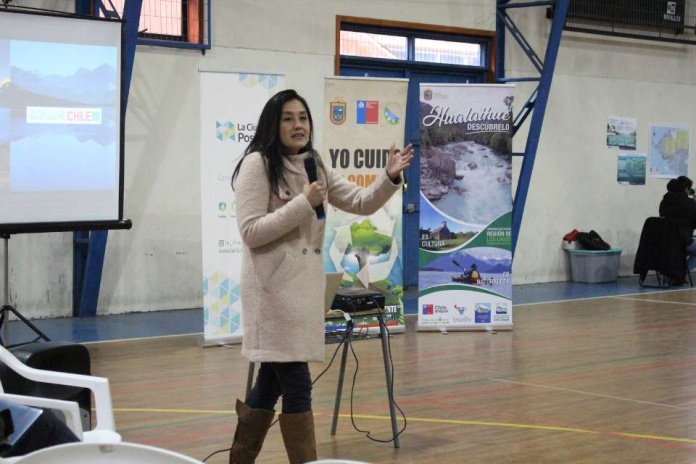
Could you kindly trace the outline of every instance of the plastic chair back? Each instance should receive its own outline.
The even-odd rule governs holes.
[[[15,462],[19,464],[54,464],[59,463],[82,464],[201,464],[203,462],[181,454],[159,448],[138,444],[121,442],[108,444],[82,443],[73,443],[46,448],[24,456]]]

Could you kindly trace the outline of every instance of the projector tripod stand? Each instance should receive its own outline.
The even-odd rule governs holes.
[[[18,345],[35,342],[43,338],[46,342],[51,340],[10,304],[9,279],[9,234],[0,234],[4,241],[4,302],[0,310],[0,327],[4,329],[4,334],[0,340],[0,345],[9,348],[16,345],[9,345],[9,337],[10,315],[13,314],[35,333],[38,336],[30,342],[22,343]]]

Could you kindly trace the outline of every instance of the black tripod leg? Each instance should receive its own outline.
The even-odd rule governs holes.
[[[19,319],[33,331],[41,338],[46,341],[50,341],[50,338],[42,332],[26,318],[13,307],[9,305],[4,305],[2,308],[2,314],[0,317],[0,327],[4,323],[10,324],[9,317],[5,317],[8,311],[15,315]],[[3,342],[7,343],[8,339]]]

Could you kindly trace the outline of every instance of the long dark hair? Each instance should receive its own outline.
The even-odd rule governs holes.
[[[298,100],[306,110],[310,125],[309,142],[300,152],[310,151],[311,155],[317,157],[312,145],[313,137],[313,120],[306,100],[294,90],[289,89],[278,92],[265,104],[260,116],[254,137],[244,152],[242,157],[235,169],[231,181],[233,189],[235,181],[239,173],[242,162],[250,153],[259,152],[267,162],[267,170],[272,192],[277,195],[279,191],[279,183],[285,179],[285,173],[283,159],[285,155],[285,148],[280,139],[279,130],[283,106],[289,101]]]

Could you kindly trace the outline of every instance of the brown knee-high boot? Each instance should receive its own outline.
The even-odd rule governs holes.
[[[305,413],[293,414],[280,414],[279,419],[281,432],[289,460],[290,464],[301,464],[317,460],[313,413],[310,411]]]
[[[236,406],[236,410],[238,418],[238,422],[229,456],[229,464],[253,464],[260,451],[267,433],[275,414],[275,411],[262,409],[253,409],[243,402],[237,399]]]

